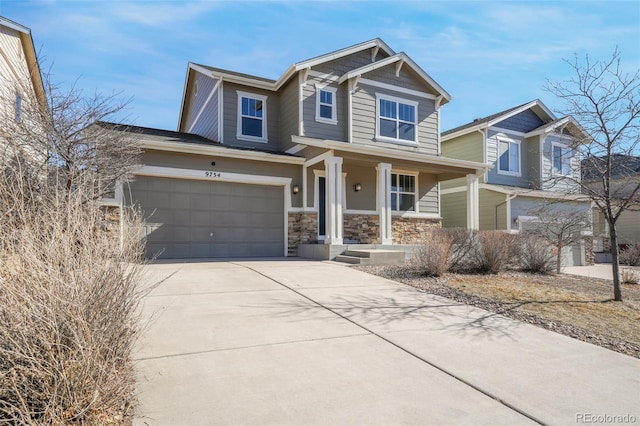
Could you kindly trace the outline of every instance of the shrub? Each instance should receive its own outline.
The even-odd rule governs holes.
[[[452,244],[449,256],[450,270],[464,270],[470,268],[470,256],[475,246],[475,232],[464,228],[445,228],[438,231],[443,233],[451,239]]]
[[[142,247],[139,239],[121,238],[105,229],[104,212],[94,202],[84,203],[73,192],[39,192],[37,197],[27,197],[28,187],[0,179],[0,202],[14,202],[12,208],[3,210],[0,241],[0,423],[27,424],[107,423],[131,413],[134,380],[131,356],[132,345],[138,333],[137,312],[141,294],[139,283]]]
[[[481,231],[476,234],[476,242],[475,247],[471,254],[471,258],[476,269],[483,273],[496,274],[505,269],[509,261],[509,257],[514,240],[513,236],[499,231]]]
[[[631,284],[638,284],[640,281],[640,273],[631,269],[622,269],[621,274],[621,281],[622,283]]]
[[[421,274],[428,276],[441,276],[449,270],[450,262],[450,255],[452,247],[452,238],[444,232],[438,230],[429,233],[422,244],[414,251],[412,259],[413,267],[417,269]]]
[[[551,274],[555,268],[555,258],[552,252],[552,247],[545,239],[532,235],[525,235],[520,240],[518,256],[522,270],[528,272],[540,274]]]
[[[619,259],[620,263],[631,266],[640,266],[640,244],[634,244],[629,246],[620,252]]]

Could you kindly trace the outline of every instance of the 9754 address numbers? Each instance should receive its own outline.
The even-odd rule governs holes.
[[[219,178],[221,177],[221,173],[220,172],[216,172],[206,171],[205,174],[206,177],[215,178]]]

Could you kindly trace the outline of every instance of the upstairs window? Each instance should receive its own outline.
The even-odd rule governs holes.
[[[266,105],[267,97],[265,96],[247,93],[238,91],[238,109],[237,132],[237,139],[244,140],[262,142],[267,142],[266,109]]]
[[[15,121],[19,124],[22,120],[22,98],[20,94],[16,93],[15,102]]]
[[[498,173],[520,176],[520,142],[503,139],[498,139],[499,161]]]
[[[389,140],[395,142],[402,142],[417,143],[417,102],[377,94],[377,125],[376,138],[383,140]]]
[[[572,151],[569,147],[562,145],[557,145],[553,144],[553,161],[552,174],[557,175],[562,175],[567,176],[571,174],[571,163]]]
[[[316,93],[316,121],[332,124],[337,124],[336,99],[336,88],[326,87],[318,87]]]
[[[392,173],[391,178],[391,211],[415,211],[416,195],[416,176],[412,175],[398,174]]]

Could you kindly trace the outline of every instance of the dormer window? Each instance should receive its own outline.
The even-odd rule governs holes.
[[[560,175],[567,176],[571,174],[571,162],[572,152],[571,148],[563,145],[554,144],[552,150],[553,148],[553,162],[552,173],[555,175]]]
[[[266,110],[267,98],[266,96],[237,91],[238,97],[237,130],[237,139],[242,140],[261,142],[267,142]]]
[[[376,139],[398,143],[404,143],[417,144],[417,113],[418,103],[413,101],[402,99],[376,93],[377,109]]]
[[[336,88],[328,87],[317,87],[316,94],[316,121],[332,124],[337,124],[336,99]]]
[[[498,173],[503,174],[517,176],[521,176],[520,167],[520,141],[517,141],[504,138],[498,138],[498,148],[499,150],[498,155],[499,159],[498,163]]]

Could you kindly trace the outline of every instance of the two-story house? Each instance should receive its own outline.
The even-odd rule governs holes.
[[[145,149],[144,163],[135,180],[124,188],[125,199],[139,203],[146,215],[148,254],[167,258],[250,256],[281,256],[296,253],[307,257],[332,258],[344,250],[346,244],[372,244],[386,246],[418,242],[427,228],[441,225],[440,182],[456,178],[473,180],[487,169],[482,159],[472,160],[443,158],[440,152],[440,110],[452,97],[405,53],[397,53],[378,38],[291,65],[278,79],[274,80],[193,63],[188,64],[177,133],[138,128]],[[472,219],[478,217],[477,186],[471,186],[468,206]]]
[[[36,108],[41,108],[46,111],[46,98],[39,66],[30,29],[0,16],[0,117],[3,123],[0,129],[0,140],[7,137],[6,132],[14,132],[17,126],[29,119],[28,113]],[[8,157],[5,152],[4,158]]]
[[[590,214],[590,202],[580,195],[580,186],[574,182],[580,179],[580,143],[589,137],[579,124],[570,116],[558,118],[538,99],[525,104],[478,119],[442,133],[442,154],[448,157],[487,163],[494,166],[478,178],[479,229],[517,232],[539,219],[533,214],[541,208],[553,209],[560,214],[564,211],[583,212],[587,219]],[[462,179],[455,179],[441,184],[443,227],[464,227],[466,223],[465,210],[468,195],[466,182]],[[585,264],[585,249],[582,245],[568,248],[563,260],[564,266]],[[590,231],[588,220],[585,224],[585,233]]]

